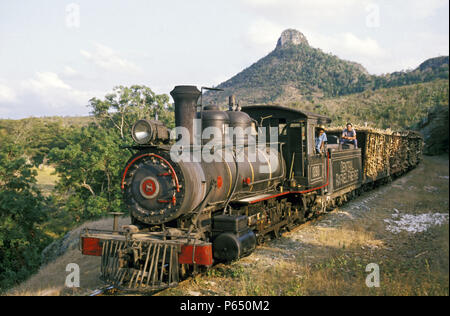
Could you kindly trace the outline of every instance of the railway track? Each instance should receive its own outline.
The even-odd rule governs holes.
[[[145,289],[122,289],[113,285],[109,285],[96,290],[89,294],[88,296],[116,296],[131,295],[153,296],[167,289],[168,288],[166,288],[159,290],[150,290],[143,288]],[[178,283],[178,287],[179,286],[186,283],[192,279],[192,277],[188,277],[188,278]]]
[[[92,292],[89,296],[110,296],[133,295],[138,295],[153,296],[166,290],[167,288],[156,290],[129,288],[123,289],[119,287],[112,285],[105,285],[105,286]],[[269,239],[271,240],[283,237],[283,236],[294,233],[319,221],[323,219],[326,215],[336,211],[340,208],[338,207],[334,209],[327,211],[324,213],[315,214],[304,222],[296,226],[290,228],[288,227],[283,227],[283,231],[280,233],[279,237],[273,236]],[[366,190],[362,190],[359,195],[352,195],[352,198],[347,199],[347,203],[351,200],[372,191],[377,187],[381,186],[381,182],[376,182],[371,189]],[[178,287],[181,285],[185,284],[191,280],[193,276],[190,276],[185,279],[179,282],[177,286]],[[213,270],[216,264],[214,264],[212,268]],[[197,272],[197,274],[202,274],[202,272]]]
[[[138,289],[123,289],[119,287],[112,285],[105,285],[105,286],[92,292],[87,296],[120,296],[127,295],[134,296],[132,295],[147,296],[153,296],[166,290],[166,288],[160,290]],[[335,210],[325,213],[318,216],[310,219],[310,220],[282,233],[281,237],[286,234],[294,233],[321,220],[326,214],[334,212]],[[191,276],[183,280],[178,283],[177,287],[187,283],[192,280],[192,276]],[[212,269],[215,267],[213,265]]]

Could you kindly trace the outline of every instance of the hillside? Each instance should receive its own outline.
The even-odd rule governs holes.
[[[430,110],[448,109],[449,103],[449,80],[435,80],[437,81],[390,88],[384,88],[373,91],[369,90],[361,93],[321,100],[314,101],[299,101],[284,104],[292,107],[327,115],[333,120],[332,125],[344,125],[348,122],[358,125],[367,125],[379,128],[397,130],[416,128],[416,124],[426,119]]]
[[[306,100],[310,101],[331,98],[383,88],[388,88],[427,82],[439,79],[448,79],[449,73],[449,57],[445,56],[429,59],[411,71],[405,71],[379,76],[371,75],[359,64],[341,59],[336,56],[325,53],[319,49],[311,47],[303,34],[295,30],[290,29],[283,32],[274,51],[230,79],[216,86],[226,91],[222,93],[206,93],[205,102],[225,104],[227,95],[235,94],[242,105],[261,103],[286,103]]]
[[[33,117],[15,120],[11,119],[0,119],[0,129],[5,129],[10,130],[13,126],[17,126],[18,124],[27,125],[33,125],[44,124],[42,125],[58,124],[64,127],[78,127],[87,126],[89,123],[94,121],[94,118],[90,116],[55,116],[50,116],[46,117]]]
[[[390,87],[394,87],[412,84],[416,83],[429,82],[434,80],[443,79],[449,79],[449,56],[442,56],[440,57],[432,58],[427,60],[421,64],[415,69],[411,71],[401,72],[397,72],[378,77],[374,77],[377,82],[378,80],[380,87],[386,88]]]
[[[437,155],[449,151],[449,107],[440,108],[442,107],[434,107],[429,113],[427,117],[418,124],[418,128],[423,135],[425,144],[424,149],[424,153],[428,155]]]
[[[280,98],[285,100],[292,99],[318,97],[330,97],[363,91],[370,80],[370,75],[361,65],[351,62],[342,60],[335,56],[327,54],[316,48],[310,46],[303,34],[294,30],[286,30],[282,35],[275,50],[268,55],[227,81],[219,85],[218,88],[225,89],[227,93],[211,93],[206,97],[207,101],[221,103],[229,94],[235,94],[243,104],[277,102]],[[299,41],[293,41],[289,38],[297,37],[304,39]]]

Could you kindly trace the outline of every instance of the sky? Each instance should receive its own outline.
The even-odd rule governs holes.
[[[89,115],[88,101],[93,97],[102,98],[117,85],[145,84],[158,94],[168,93],[177,85],[215,86],[242,71],[272,51],[282,31],[289,28],[297,29],[305,35],[312,46],[342,58],[360,63],[373,75],[415,68],[426,59],[449,54],[449,0],[443,0],[189,0],[103,0],[87,1],[41,0],[37,1],[15,0],[0,0],[0,118],[18,118],[60,115],[61,116]]]

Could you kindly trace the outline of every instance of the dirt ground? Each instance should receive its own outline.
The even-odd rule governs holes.
[[[187,295],[191,296],[208,295],[449,295],[449,159],[446,155],[437,157],[426,157],[418,168],[389,184],[367,193],[313,222],[308,223],[291,232],[283,234],[282,238],[268,242],[249,256],[229,265],[218,265],[204,274],[199,275],[181,283],[178,287],[161,292],[157,295]],[[100,258],[81,256],[73,242],[65,254],[42,269],[29,280],[7,294],[12,295],[85,295],[104,285],[98,279]],[[81,275],[81,288],[74,290],[64,289],[66,264],[79,263]],[[373,270],[366,272],[367,265],[372,263],[379,267],[379,287],[368,287],[365,280]],[[109,226],[111,220],[104,220],[99,226]]]

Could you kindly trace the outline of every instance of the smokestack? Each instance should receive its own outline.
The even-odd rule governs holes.
[[[196,109],[197,103],[201,93],[196,86],[177,86],[170,93],[174,100],[175,104],[175,123],[176,127],[185,127],[189,131],[190,135],[190,144],[193,144],[194,134],[193,125],[193,121],[196,117]]]

